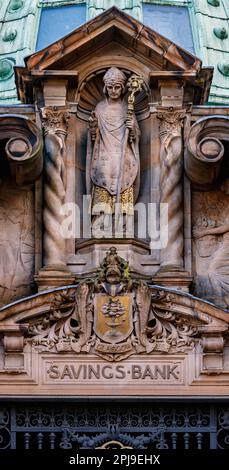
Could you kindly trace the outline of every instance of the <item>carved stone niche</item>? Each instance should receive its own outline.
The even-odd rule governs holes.
[[[115,247],[111,247],[100,266],[94,279],[88,278],[77,285],[43,292],[0,309],[0,330],[4,336],[3,344],[4,349],[0,374],[0,393],[5,393],[7,384],[7,394],[55,395],[92,396],[105,394],[109,396],[138,395],[162,396],[195,395],[225,394],[225,384],[229,382],[229,371],[224,360],[224,339],[228,338],[229,317],[225,311],[190,295],[170,289],[153,286],[131,276],[128,263],[118,255]]]
[[[61,133],[62,146],[58,152],[62,159],[60,168],[64,168],[66,176],[66,187],[60,191],[66,202],[76,203],[82,215],[83,197],[86,193],[86,178],[85,174],[88,125],[90,114],[101,99],[103,92],[103,77],[109,68],[115,67],[122,71],[128,79],[133,74],[143,77],[144,84],[142,92],[136,98],[135,112],[141,132],[140,147],[140,190],[137,202],[141,204],[148,210],[148,203],[160,204],[161,198],[161,188],[160,177],[161,165],[160,158],[164,144],[157,112],[159,105],[164,111],[172,108],[180,112],[186,112],[188,103],[201,104],[206,100],[212,73],[209,69],[201,70],[201,61],[178,46],[114,7],[113,7],[54,44],[26,58],[26,68],[16,67],[16,78],[19,97],[23,102],[28,103],[35,101],[39,109],[51,107],[57,110],[67,109],[71,116],[64,139]],[[179,196],[179,209],[178,238],[173,230],[168,251],[161,254],[158,248],[150,245],[150,236],[136,233],[129,238],[115,239],[105,238],[98,240],[81,227],[79,221],[76,228],[77,234],[67,241],[65,248],[54,223],[52,229],[49,224],[45,227],[44,240],[56,238],[55,247],[59,246],[57,259],[59,268],[54,273],[54,263],[49,263],[37,279],[40,288],[57,286],[64,283],[64,269],[78,277],[93,273],[103,258],[107,249],[111,244],[115,244],[120,254],[129,261],[131,271],[140,277],[152,278],[160,267],[170,274],[159,279],[166,285],[176,286],[180,283],[186,291],[190,282],[190,275],[187,259],[190,254],[185,245],[183,257],[183,217]],[[177,154],[179,168],[177,182],[173,188],[181,194],[181,162],[183,153]],[[146,219],[151,225],[156,216],[147,212]],[[181,133],[179,128],[178,148],[183,149]],[[46,178],[48,189],[56,183]],[[56,142],[60,136],[60,129],[56,129]],[[176,220],[172,216],[171,223],[176,224]],[[48,271],[53,268],[52,279]],[[67,285],[70,281],[70,276],[66,281]],[[46,166],[45,174],[49,173]],[[47,249],[44,258],[48,256]]]
[[[5,114],[0,114],[0,141],[4,141],[5,145],[5,154],[9,164],[11,175],[18,186],[30,184],[37,180],[41,174],[43,166],[43,141],[41,131],[34,122],[25,116]]]
[[[94,236],[87,231],[87,223],[90,224],[90,202],[85,199],[83,200],[82,195],[91,196],[87,189],[88,169],[85,165],[88,142],[88,124],[91,113],[95,110],[96,105],[104,99],[104,85],[103,78],[106,71],[110,68],[99,58],[96,70],[91,70],[83,79],[78,92],[77,100],[76,125],[79,130],[76,135],[76,154],[78,158],[76,169],[76,201],[82,212],[89,215],[87,221],[84,220],[75,242],[75,252],[74,256],[69,256],[69,260],[75,273],[82,276],[95,272],[98,264],[100,264],[111,244],[115,244],[120,255],[129,261],[132,272],[147,276],[149,269],[155,269],[155,258],[150,257],[149,241],[146,235],[140,239],[137,234],[136,225],[131,223],[130,234],[118,235],[106,234],[106,236],[99,238]],[[146,176],[145,182],[141,176],[139,195],[137,201],[144,204],[150,201],[150,189],[149,185],[151,180],[150,172],[151,158],[151,151],[149,146],[150,140],[150,121],[149,98],[148,77],[146,71],[143,76],[143,85],[141,91],[136,95],[134,109],[141,135],[139,146],[141,162],[140,165]],[[124,58],[120,58],[121,68],[115,56],[115,66],[119,68],[126,77],[126,82],[135,73],[138,77],[142,76],[140,69],[140,64],[137,60],[130,63]],[[110,55],[108,65],[112,62],[112,51],[109,50]],[[128,92],[124,97],[128,100]],[[99,69],[99,62],[103,62],[101,65]]]

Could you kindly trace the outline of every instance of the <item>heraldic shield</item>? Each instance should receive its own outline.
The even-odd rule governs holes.
[[[124,341],[129,337],[133,330],[132,308],[133,304],[133,297],[131,293],[123,295],[118,295],[113,297],[105,294],[96,294],[94,300],[94,330],[97,336],[103,341],[111,344],[115,344]]]

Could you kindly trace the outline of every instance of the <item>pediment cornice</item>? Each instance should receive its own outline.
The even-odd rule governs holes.
[[[15,67],[18,97],[24,102],[33,102],[33,88],[37,87],[39,80],[43,87],[47,80],[66,80],[66,72],[79,73],[79,88],[83,87],[83,83],[91,74],[104,72],[109,66],[116,66],[142,75],[146,83],[152,82],[151,72],[168,74],[168,79],[171,79],[170,73],[172,72],[173,79],[182,79],[181,85],[187,82],[188,87],[193,86],[200,90],[194,100],[195,104],[200,104],[207,100],[213,72],[210,68],[201,68],[201,60],[163,36],[149,28],[116,7],[112,7],[72,32],[44,49],[29,56],[25,59],[26,67]],[[175,73],[185,74],[181,77],[177,77]],[[73,101],[74,92],[68,100]]]
[[[155,54],[161,57],[161,60],[168,63],[172,68],[176,67],[180,70],[192,70],[199,71],[201,64],[200,60],[174,43],[159,34],[116,7],[112,7],[100,15],[75,30],[63,38],[50,45],[44,49],[33,54],[25,59],[28,70],[36,69],[41,70],[48,68],[55,68],[57,63],[64,60],[71,54],[77,53],[79,58],[82,48],[84,55],[86,47],[90,48],[105,35],[109,34],[118,41],[124,42],[124,36],[128,41],[134,51],[143,46],[148,53]]]

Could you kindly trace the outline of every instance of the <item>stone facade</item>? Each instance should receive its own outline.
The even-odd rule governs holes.
[[[178,10],[184,10],[190,20],[190,38],[192,35],[193,47],[197,56],[201,58],[204,66],[214,67],[214,74],[209,97],[209,103],[228,104],[228,91],[229,87],[228,68],[228,26],[229,18],[227,6],[227,0],[118,0],[31,0],[30,2],[22,0],[4,0],[0,6],[0,23],[1,27],[0,40],[1,45],[0,58],[0,103],[5,105],[19,103],[14,78],[14,66],[24,66],[24,58],[41,48],[38,38],[44,33],[48,37],[50,30],[55,31],[55,36],[47,42],[52,42],[60,36],[58,27],[54,28],[43,29],[42,15],[50,14],[50,21],[47,17],[46,25],[55,20],[55,13],[62,18],[61,24],[63,35],[78,25],[95,17],[114,5],[142,23],[148,22],[148,15],[155,16],[155,10],[149,10],[144,16],[144,8],[158,8],[159,22],[155,26],[156,31],[160,32],[164,22],[170,28],[169,22],[170,14],[175,7],[178,15]],[[69,26],[68,20],[64,21],[68,8],[72,9],[73,24]],[[183,41],[182,34],[178,34],[178,40]],[[176,29],[180,22],[177,16]],[[169,36],[164,31],[163,36]]]
[[[229,136],[227,107],[208,107],[204,105],[208,98],[213,70],[203,67],[199,59],[119,10],[113,7],[49,47],[28,57],[25,67],[16,67],[16,82],[21,105],[1,108],[0,131],[2,162],[0,209],[3,228],[0,247],[1,259],[0,285],[1,291],[0,328],[1,339],[0,360],[0,394],[15,396],[109,396],[225,396],[229,378],[228,326],[229,285],[228,216],[227,206],[228,188],[228,166],[226,160]],[[124,192],[122,185],[124,175],[128,184],[128,152],[138,134],[140,155],[138,169],[130,186],[140,177],[135,208],[138,213],[130,234],[94,237],[91,227],[93,220],[90,201],[94,194],[86,191],[86,179],[90,180],[92,172],[87,167],[88,143],[93,146],[98,132],[102,137],[114,131],[114,119],[121,122],[123,110],[127,111],[121,145],[115,146],[121,171],[117,189],[112,190],[113,203],[122,201]],[[112,101],[112,111],[101,124],[91,118],[104,96],[103,78],[112,67],[110,86],[106,99]],[[107,167],[102,175],[100,163],[99,189],[106,187]],[[105,155],[100,144],[100,159],[109,158],[109,151]],[[119,106],[121,93],[127,107]],[[94,162],[93,179],[98,168]],[[108,113],[105,104],[100,112]],[[131,156],[131,170],[135,162]],[[135,120],[139,129],[136,135]]]

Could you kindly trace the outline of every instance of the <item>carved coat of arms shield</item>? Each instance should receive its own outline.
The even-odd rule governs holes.
[[[94,330],[97,336],[103,341],[111,344],[115,344],[124,341],[129,337],[133,330],[132,308],[133,300],[132,294],[118,295],[113,297],[106,294],[96,294],[94,301]]]

